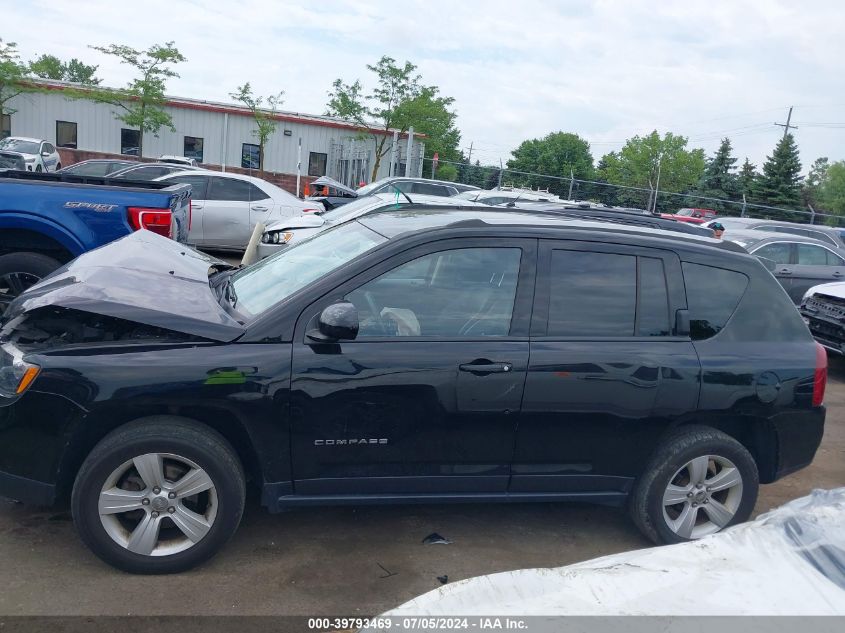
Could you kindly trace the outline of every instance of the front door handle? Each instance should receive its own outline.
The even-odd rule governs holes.
[[[458,366],[461,371],[469,372],[475,374],[504,373],[511,372],[514,366],[510,363],[497,363],[484,360],[477,360],[470,363],[462,364]]]
[[[201,209],[203,208],[203,204],[201,203],[191,201],[191,208],[194,209]]]
[[[843,275],[843,273],[839,271],[835,271],[833,274],[834,277],[842,277]]]
[[[792,274],[793,271],[790,269],[782,269],[777,271],[778,274],[788,275]]]
[[[268,207],[264,206],[252,206],[251,209],[257,211],[267,211],[268,209]]]

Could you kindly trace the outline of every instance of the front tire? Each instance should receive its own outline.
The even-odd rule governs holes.
[[[61,266],[60,262],[48,256],[39,253],[27,252],[16,252],[0,256],[0,315],[11,301],[24,291]]]
[[[115,430],[98,443],[81,466],[73,488],[71,504],[75,524],[82,540],[103,561],[124,571],[143,574],[160,574],[181,572],[204,562],[217,553],[237,530],[243,511],[245,496],[245,480],[242,465],[230,444],[215,431],[189,420],[168,416],[156,416],[135,421]]]
[[[669,544],[695,540],[747,520],[751,514],[757,499],[759,484],[759,474],[754,459],[745,447],[732,437],[713,428],[701,426],[690,426],[677,429],[660,444],[636,484],[629,503],[629,511],[633,521],[644,534],[657,544]]]

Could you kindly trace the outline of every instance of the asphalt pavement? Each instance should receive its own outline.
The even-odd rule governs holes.
[[[249,503],[241,527],[230,544],[213,560],[192,572],[166,577],[134,576],[116,571],[97,560],[78,540],[67,512],[47,511],[0,499],[0,615],[375,615],[440,585],[439,576],[448,576],[448,581],[513,569],[560,566],[618,552],[652,546],[620,510],[582,505],[544,504],[443,505],[345,508],[308,508],[277,515],[267,514],[254,499]],[[762,487],[755,515],[819,488],[845,487],[845,361],[832,358],[827,395],[828,416],[824,439],[813,465],[776,483]],[[422,544],[432,532],[448,538],[452,544]]]

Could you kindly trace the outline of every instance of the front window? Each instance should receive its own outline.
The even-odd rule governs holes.
[[[401,337],[405,336],[442,338],[504,336],[509,334],[514,304],[521,254],[519,248],[462,248],[428,254],[406,263],[370,281],[348,294],[346,299],[356,306],[360,320],[359,338],[374,337]]]
[[[252,315],[258,315],[274,305],[286,299],[304,287],[344,265],[359,255],[386,241],[386,238],[358,223],[350,223],[317,234],[235,274],[232,283],[238,298],[238,306]]]

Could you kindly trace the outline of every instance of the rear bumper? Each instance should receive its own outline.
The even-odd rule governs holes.
[[[776,480],[805,467],[811,464],[823,437],[826,408],[822,406],[798,413],[794,412],[780,416],[773,420],[774,429],[777,437],[778,457],[774,474],[772,481]]]
[[[33,505],[44,506],[52,506],[56,499],[56,489],[54,485],[0,471],[0,496],[12,499]]]

